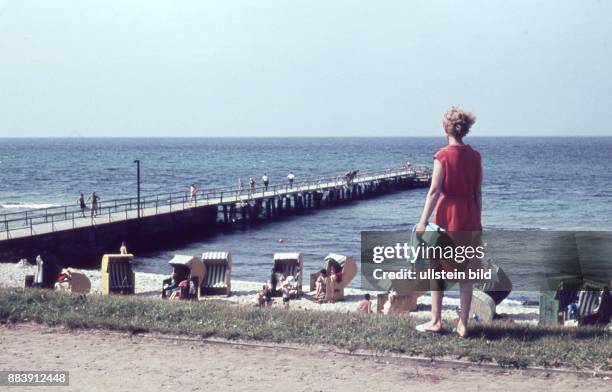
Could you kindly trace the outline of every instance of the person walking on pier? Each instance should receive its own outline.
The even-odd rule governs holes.
[[[239,177],[238,182],[238,195],[239,197],[242,193],[244,189],[244,185],[243,181],[241,177]]]
[[[482,167],[480,154],[469,145],[464,144],[463,139],[468,133],[475,120],[475,115],[453,106],[444,116],[443,125],[449,145],[437,151],[434,157],[433,175],[421,217],[415,229],[418,235],[422,236],[427,226],[431,214],[435,210],[433,222],[446,231],[454,246],[466,248],[467,246],[475,248],[480,246],[482,198],[481,190],[482,180]],[[432,293],[431,321],[417,326],[417,331],[440,332],[442,328],[442,319],[441,315],[445,281],[435,281]],[[460,318],[456,328],[457,334],[461,337],[468,337],[468,325],[473,289],[472,281],[466,279],[460,281]],[[432,267],[438,270],[462,270],[466,275],[480,267],[480,260],[476,257],[459,263],[452,260],[432,260]],[[438,282],[440,287],[435,287]]]
[[[100,197],[96,194],[95,190],[89,197],[87,201],[89,202],[90,200],[91,204],[91,216],[92,218],[96,216],[97,216],[98,204]]]
[[[197,205],[197,188],[195,184],[196,183],[192,183],[189,190],[190,197],[189,202],[191,204],[195,202]]]
[[[79,197],[77,200],[77,205],[79,205],[81,212],[83,218],[85,218],[86,204],[84,196],[85,195],[81,192]]]
[[[249,195],[251,198],[254,193],[255,189],[255,185],[256,185],[255,181],[251,176],[249,179]]]
[[[264,191],[267,191],[268,189],[269,183],[269,179],[267,175],[267,173],[263,173],[265,174],[261,177],[264,187]]]
[[[287,177],[289,185],[289,188],[292,188],[293,183],[295,178],[295,176],[292,171],[290,171]]]

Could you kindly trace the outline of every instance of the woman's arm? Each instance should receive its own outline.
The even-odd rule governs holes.
[[[442,190],[445,175],[443,167],[439,160],[435,159],[434,164],[431,185],[426,197],[425,203],[421,217],[416,227],[416,230],[419,235],[423,234],[426,226]]]

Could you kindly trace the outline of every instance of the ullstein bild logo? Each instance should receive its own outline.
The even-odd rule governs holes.
[[[455,245],[452,239],[463,237],[449,233],[433,238],[430,233],[420,237],[409,231],[362,232],[361,255],[361,287],[367,290],[415,289],[429,290],[449,287],[431,283],[442,281],[455,283],[465,281],[481,284],[497,284],[499,280],[500,270],[511,279],[513,290],[536,291],[557,290],[560,281],[571,277],[578,282],[591,282],[609,287],[612,283],[612,232],[575,232],[527,231],[499,231],[485,232],[470,244]]]

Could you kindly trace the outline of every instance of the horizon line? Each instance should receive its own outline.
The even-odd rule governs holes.
[[[379,139],[392,138],[443,138],[444,135],[431,136],[421,135],[398,135],[366,136],[362,135],[356,136],[302,136],[298,135],[280,136],[275,136],[265,135],[263,136],[0,136],[0,140],[17,139],[118,139],[248,139],[317,139],[342,138],[347,139],[351,138],[356,139],[368,139],[375,138]],[[596,134],[588,135],[532,135],[469,135],[466,139],[491,138],[612,138],[612,135],[600,135]]]

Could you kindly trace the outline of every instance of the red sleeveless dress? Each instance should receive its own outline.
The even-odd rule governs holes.
[[[460,247],[476,247],[481,245],[481,226],[480,215],[475,197],[477,191],[480,184],[482,173],[481,158],[479,153],[468,145],[450,145],[437,151],[434,157],[440,162],[444,170],[444,179],[441,193],[436,206],[433,222],[447,231],[455,246]],[[433,264],[437,267],[449,271],[462,271],[466,273],[470,270],[478,270],[481,265],[479,258],[459,261],[443,260]]]
[[[440,162],[445,173],[442,191],[437,203],[433,222],[449,232],[466,231],[481,231],[480,216],[475,198],[482,174],[481,159],[480,154],[469,145],[450,145],[437,151],[434,158]]]

